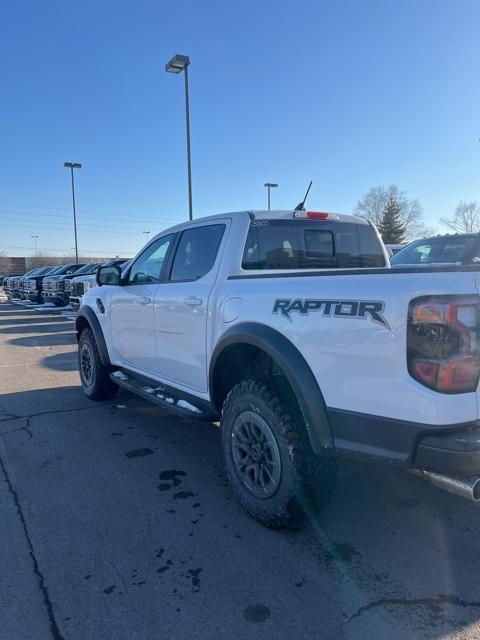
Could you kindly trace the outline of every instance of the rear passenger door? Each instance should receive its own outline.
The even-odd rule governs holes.
[[[155,293],[154,307],[155,327],[157,338],[157,359],[159,376],[173,382],[196,390],[207,391],[206,355],[207,333],[207,323],[210,295],[216,279],[221,253],[221,248],[229,221],[222,221],[206,223],[184,230],[178,237],[168,266],[164,281],[158,287]]]

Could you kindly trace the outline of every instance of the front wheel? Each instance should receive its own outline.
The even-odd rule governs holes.
[[[307,513],[325,508],[334,493],[336,477],[336,465],[334,457],[330,455],[316,456],[311,449],[302,419],[288,401],[283,401],[274,388],[253,380],[239,382],[229,393],[223,406],[221,426],[222,430],[224,462],[227,475],[234,492],[242,505],[254,518],[270,528],[283,528],[305,519]]]
[[[118,386],[110,378],[108,369],[102,363],[93,332],[88,328],[83,330],[80,336],[78,356],[79,360],[79,371],[82,388],[85,395],[94,400],[99,400],[108,399],[114,397],[118,391]]]

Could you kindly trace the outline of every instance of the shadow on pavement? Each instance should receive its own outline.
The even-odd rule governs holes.
[[[26,347],[36,346],[39,347],[72,345],[76,344],[76,340],[74,332],[58,332],[45,335],[28,336],[26,337],[16,338],[9,340],[9,344]]]
[[[78,371],[77,352],[69,352],[59,353],[51,356],[47,356],[42,359],[40,363],[40,366],[57,371]],[[75,341],[74,335],[72,340]]]

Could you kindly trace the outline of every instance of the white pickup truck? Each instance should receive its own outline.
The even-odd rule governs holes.
[[[337,459],[342,455],[395,462],[446,489],[476,500],[480,498],[480,427],[478,401],[480,366],[480,300],[477,289],[479,267],[426,267],[390,268],[386,251],[374,227],[359,217],[293,210],[269,212],[239,212],[200,219],[168,229],[151,240],[123,273],[115,265],[99,268],[96,287],[86,293],[76,319],[81,383],[85,394],[95,400],[112,397],[121,386],[184,416],[221,422],[225,469],[233,490],[244,507],[263,524],[274,528],[289,525],[313,505],[323,508],[334,491]]]

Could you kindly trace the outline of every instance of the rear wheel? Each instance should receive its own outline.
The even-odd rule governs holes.
[[[332,455],[315,456],[307,438],[303,421],[288,401],[282,400],[278,393],[273,387],[258,381],[249,380],[240,382],[229,393],[224,404],[222,414],[222,429],[224,462],[227,475],[236,496],[247,511],[262,524],[272,528],[281,528],[305,519],[307,514],[325,508],[334,493],[336,474],[336,463]]]
[[[114,397],[118,391],[118,386],[111,379],[109,375],[109,369],[102,364],[93,332],[88,327],[82,331],[79,341],[79,349],[78,353],[79,361],[79,371],[82,388],[85,395],[94,400],[99,400],[108,399]]]

